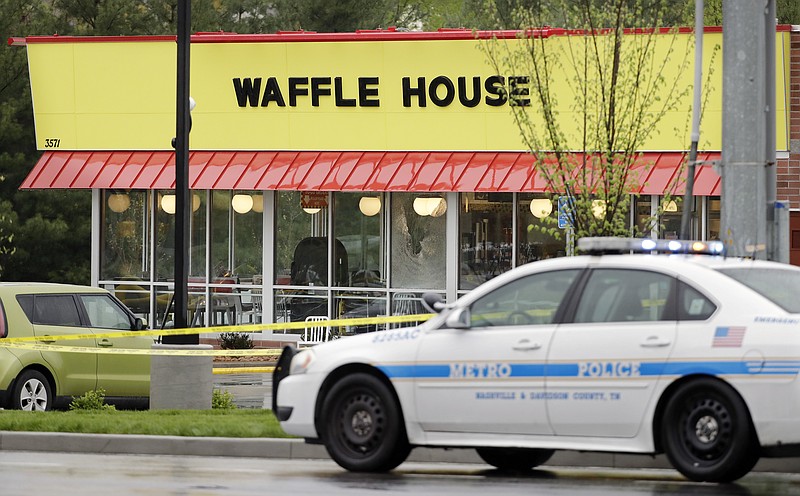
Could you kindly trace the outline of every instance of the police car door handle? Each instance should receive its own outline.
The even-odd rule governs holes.
[[[661,339],[659,336],[650,336],[640,344],[641,347],[650,348],[666,347],[670,345],[671,341]]]
[[[111,347],[113,346],[113,342],[106,338],[104,338],[99,341],[98,341],[97,345],[101,347]]]
[[[543,346],[537,342],[532,342],[527,339],[521,339],[516,345],[512,347],[514,350],[521,351],[528,351],[540,349]]]

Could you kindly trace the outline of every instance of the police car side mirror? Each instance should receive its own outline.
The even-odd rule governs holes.
[[[422,304],[425,309],[430,312],[435,313],[440,313],[446,306],[441,295],[435,292],[427,292],[422,295]]]
[[[445,323],[446,327],[454,329],[468,329],[470,326],[470,313],[468,308],[454,308],[447,316]]]

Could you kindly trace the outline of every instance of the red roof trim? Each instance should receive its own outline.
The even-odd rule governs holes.
[[[497,192],[547,192],[549,188],[544,178],[535,167],[535,157],[525,152],[462,152],[290,151],[194,151],[189,156],[190,188],[200,190],[294,190],[312,191]],[[106,151],[90,152],[49,151],[44,153],[19,189],[174,189],[174,151]],[[684,185],[677,175],[686,156],[681,152],[643,153],[630,171],[637,193],[659,195],[669,191],[674,194],[682,194]],[[720,195],[721,179],[711,167],[697,167],[694,192],[696,196]],[[707,161],[719,159],[719,153],[700,153],[699,158]]]

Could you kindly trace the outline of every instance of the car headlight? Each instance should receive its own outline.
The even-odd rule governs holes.
[[[313,362],[315,358],[315,353],[310,349],[309,349],[298,352],[292,359],[290,366],[290,375],[301,374],[306,372],[309,367]]]

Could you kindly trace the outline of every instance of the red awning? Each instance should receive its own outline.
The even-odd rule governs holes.
[[[544,192],[548,190],[546,181],[536,173],[531,154],[514,152],[319,152],[261,151],[256,152],[210,151],[194,151],[189,156],[189,188],[197,190],[291,190],[314,191],[505,192]],[[20,189],[174,189],[174,153],[166,151],[143,151],[87,152],[49,151],[44,153],[22,185]],[[683,181],[677,177],[685,154],[677,152],[644,153],[633,169],[638,179],[638,193],[660,195],[667,191],[683,195]],[[696,168],[694,193],[698,196],[720,195],[720,179],[710,166]],[[718,160],[719,153],[698,155],[699,160]]]

